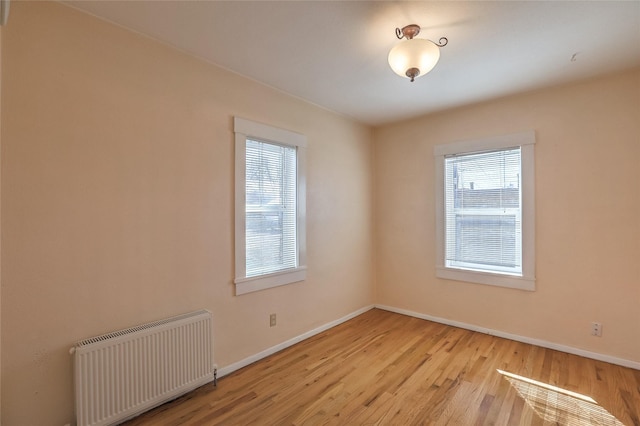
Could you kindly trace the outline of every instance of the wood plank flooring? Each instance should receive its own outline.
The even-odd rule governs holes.
[[[640,371],[543,348],[375,309],[220,379],[216,388],[211,384],[131,420],[126,425],[497,425],[571,425],[640,426]]]

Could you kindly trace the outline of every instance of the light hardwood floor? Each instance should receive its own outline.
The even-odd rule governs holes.
[[[217,388],[208,385],[130,421],[127,425],[432,425],[610,425],[640,426],[640,371],[543,348],[375,309],[220,379]]]

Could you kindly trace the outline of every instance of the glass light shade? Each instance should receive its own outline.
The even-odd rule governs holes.
[[[416,68],[420,71],[418,77],[426,74],[434,68],[438,61],[440,56],[440,51],[438,46],[431,41],[424,39],[413,39],[402,41],[392,48],[388,56],[388,61],[390,66],[395,73],[405,78],[409,78],[406,74],[408,69]]]

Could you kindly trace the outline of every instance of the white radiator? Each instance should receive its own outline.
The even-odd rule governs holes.
[[[74,357],[75,403],[77,426],[113,425],[130,418],[216,379],[216,371],[213,359],[212,317],[210,311],[202,310],[79,341],[71,350]]]

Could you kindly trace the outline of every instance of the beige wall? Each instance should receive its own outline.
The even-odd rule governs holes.
[[[72,420],[72,364],[68,350],[78,339],[204,307],[214,313],[216,362],[224,367],[373,303],[372,249],[373,245],[371,129],[303,102],[56,3],[13,2],[10,23],[2,32],[2,109],[2,387],[3,399],[2,420],[5,425],[62,425]],[[302,133],[308,136],[307,233],[308,277],[307,281],[238,297],[233,296],[233,148],[232,117],[236,115]],[[278,326],[270,329],[268,316],[278,313]]]
[[[2,393],[2,362],[1,364],[2,356],[2,289],[2,283],[1,279],[2,275],[1,270],[1,243],[0,245],[0,414],[2,411],[1,397]],[[2,81],[2,29],[0,26],[0,100],[2,99],[1,95]],[[1,108],[1,101],[0,103],[0,160],[1,160],[2,132],[1,119],[2,115]],[[0,207],[1,205],[1,176],[0,178]],[[1,229],[1,213],[0,213],[0,235],[2,234]],[[0,162],[0,177],[1,175],[1,161]],[[0,415],[0,425],[2,424],[2,420]],[[1,212],[1,207],[0,208],[0,212]]]
[[[454,110],[379,128],[374,131],[376,242],[377,271],[376,303],[589,351],[640,363],[640,169],[640,70],[573,85],[550,89]],[[537,291],[530,292],[437,279],[435,273],[434,145],[457,141],[531,130],[538,134],[535,151]],[[590,337],[591,321],[603,322],[603,337]]]

